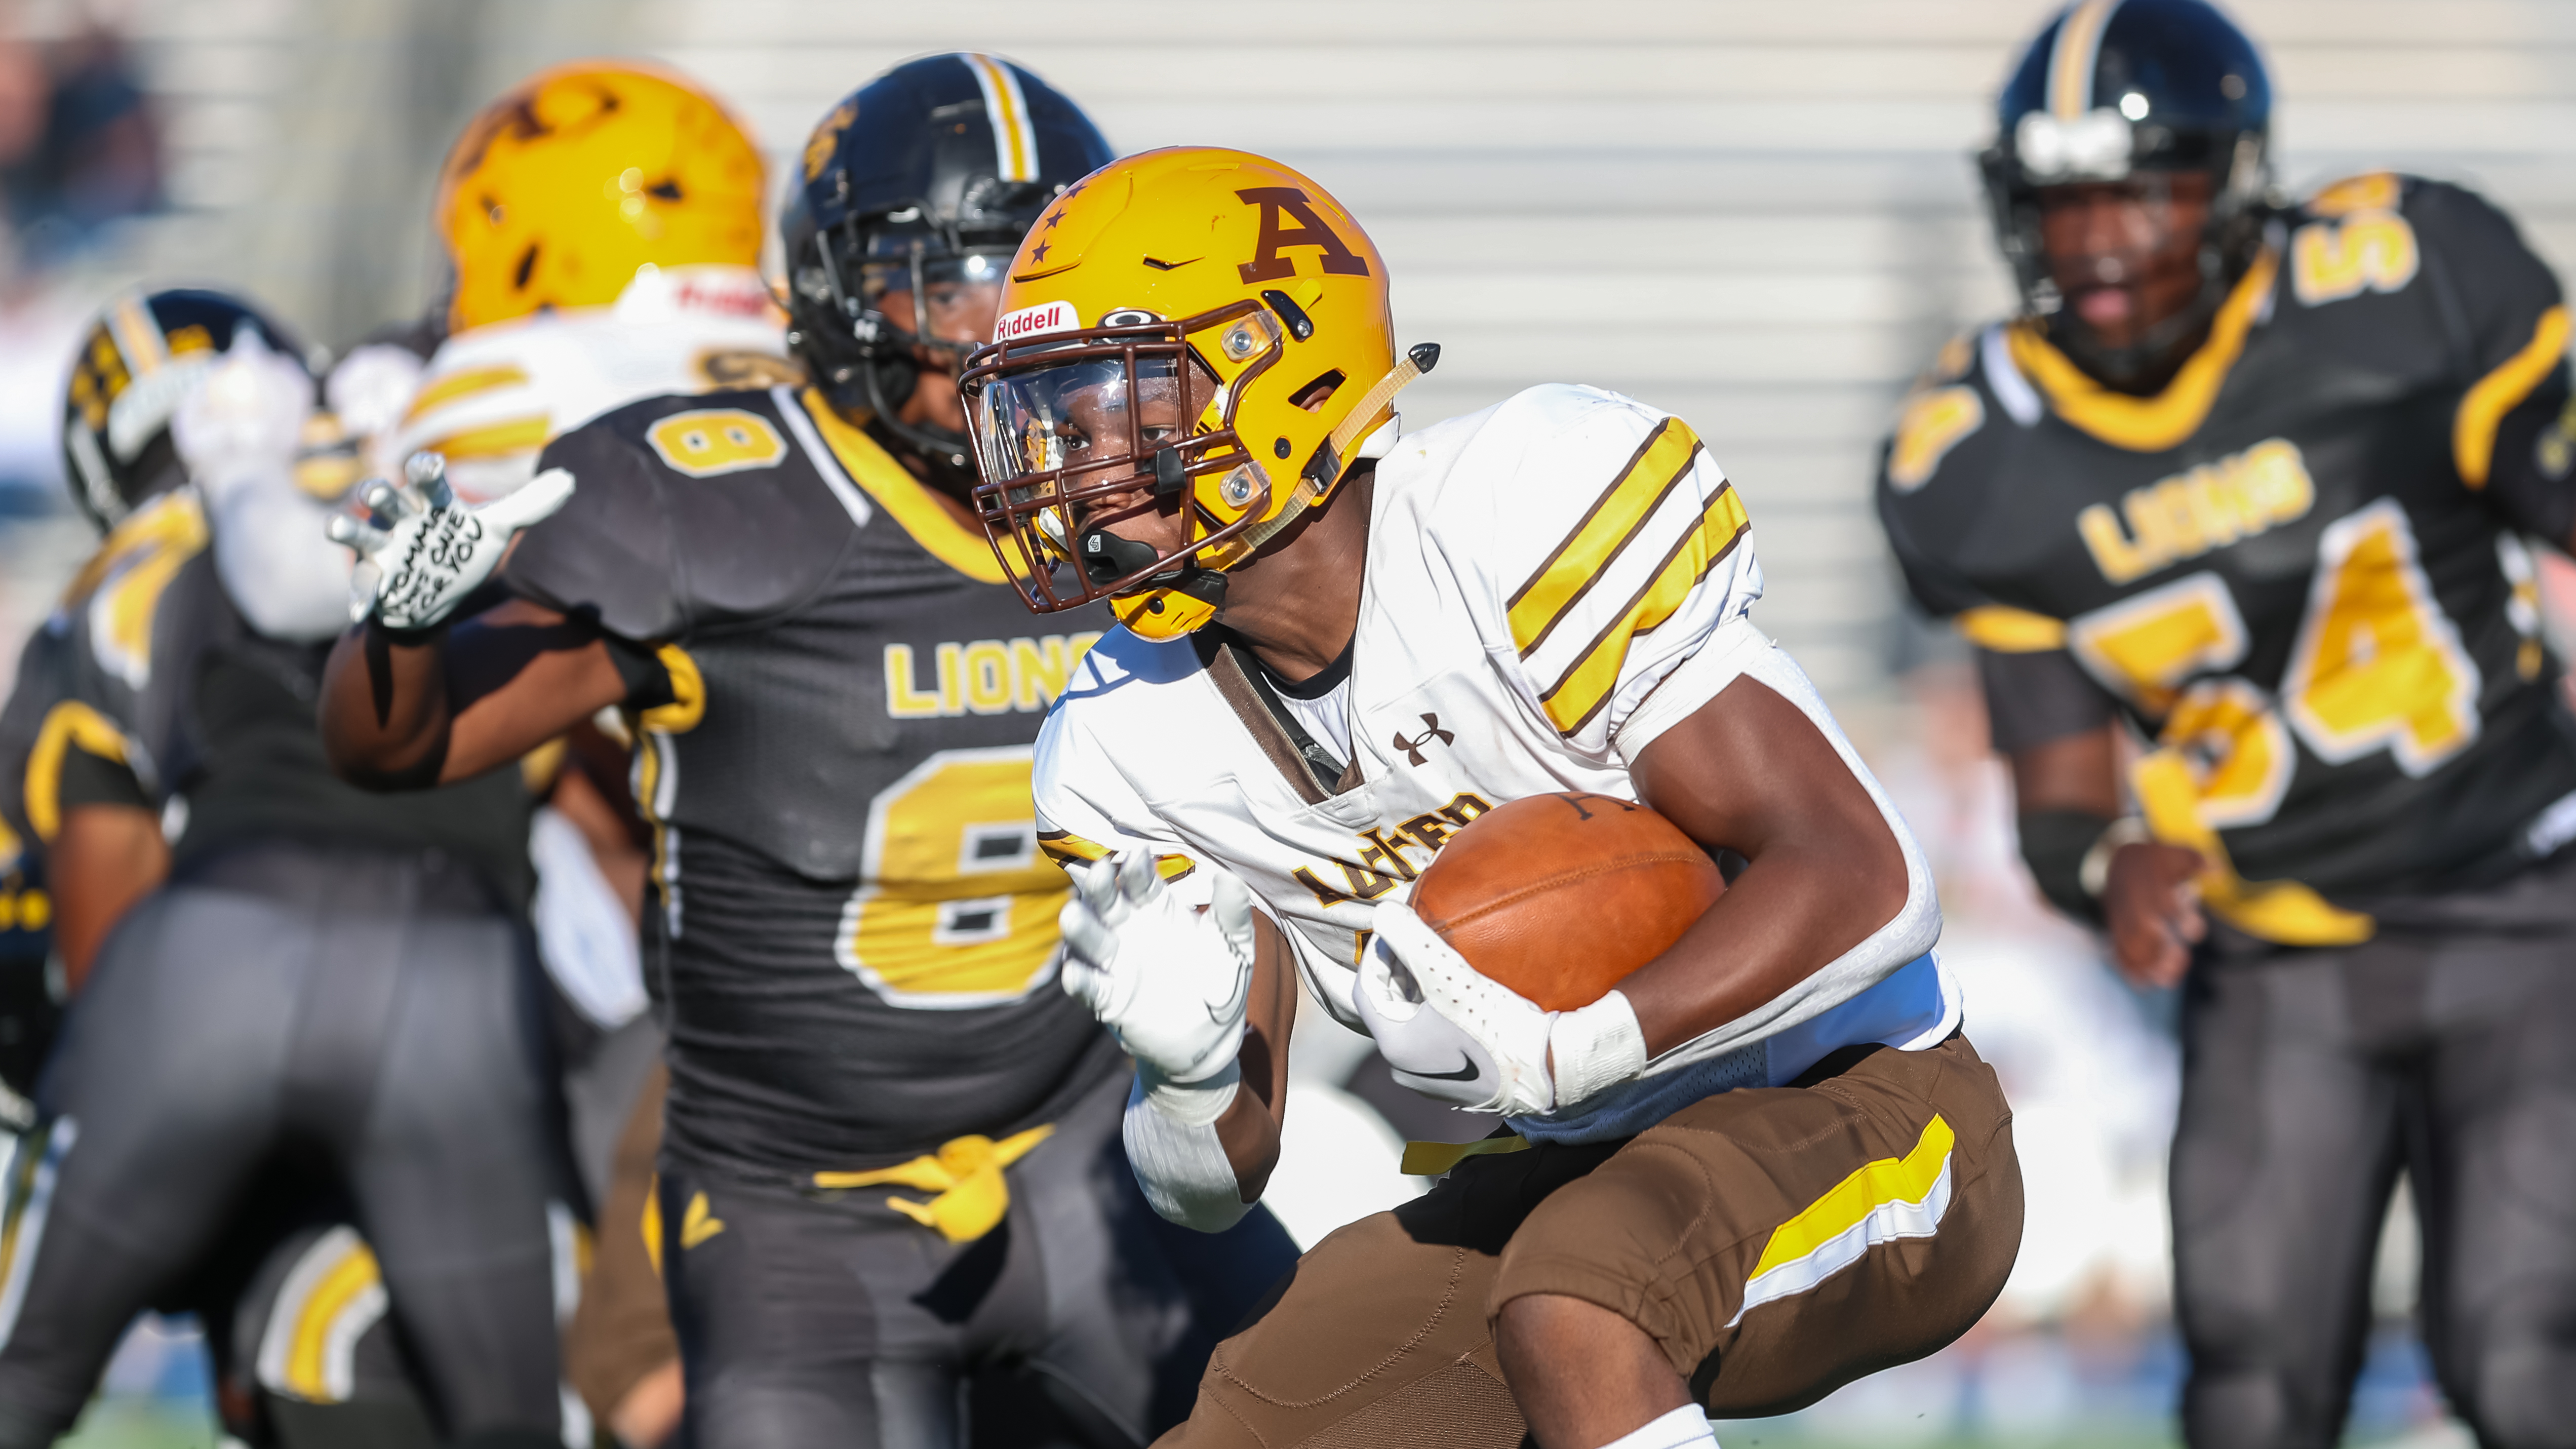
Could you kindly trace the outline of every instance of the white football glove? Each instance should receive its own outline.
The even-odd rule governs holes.
[[[1232,1064],[1244,1034],[1254,950],[1250,893],[1239,879],[1221,870],[1212,875],[1212,905],[1203,912],[1186,905],[1161,881],[1152,853],[1135,849],[1100,862],[1070,865],[1076,891],[1059,916],[1066,950],[1061,980],[1067,992],[1090,1008],[1138,1062],[1172,1083],[1199,1083]]]
[[[460,503],[446,484],[444,459],[436,453],[415,453],[405,466],[406,480],[401,486],[377,479],[362,488],[359,499],[371,512],[365,522],[345,515],[333,515],[327,526],[330,538],[357,551],[360,560],[352,578],[351,619],[362,622],[371,611],[391,629],[420,629],[438,623],[495,571],[516,533],[556,512],[574,494],[574,476],[562,467],[547,470],[515,492],[476,508]]]
[[[291,480],[306,418],[312,410],[314,387],[311,377],[293,357],[273,351],[254,328],[242,327],[219,363],[178,404],[170,422],[174,446],[187,474],[211,503],[219,504],[237,488],[264,483],[283,485]]]
[[[1615,990],[1576,1012],[1549,1012],[1478,971],[1403,903],[1385,903],[1373,915],[1374,941],[1354,986],[1354,1004],[1401,1085],[1476,1111],[1526,1117],[1565,1110],[1641,1072],[1647,1059],[1641,1030],[1625,995]]]
[[[397,426],[416,394],[427,365],[418,355],[399,345],[376,343],[355,347],[335,365],[324,385],[324,397],[346,432],[353,437],[372,438]]]

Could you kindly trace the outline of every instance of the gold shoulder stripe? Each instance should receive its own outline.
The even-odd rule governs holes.
[[[1986,420],[1981,399],[1974,388],[1962,385],[1921,391],[1909,398],[1902,409],[1889,452],[1886,477],[1895,492],[1911,492],[1929,481],[1948,452],[1958,443],[1976,432]]]
[[[402,422],[409,424],[448,402],[478,393],[525,383],[530,380],[529,374],[514,363],[495,366],[465,369],[432,379],[423,384],[407,408]]]
[[[2067,625],[2061,620],[2029,611],[1998,605],[1985,605],[1965,610],[1952,620],[1959,634],[1978,647],[1997,653],[2037,653],[2067,648]]]
[[[2527,398],[2562,363],[2570,336],[2570,315],[2565,305],[2552,306],[2539,317],[2530,343],[2469,388],[2455,414],[2453,446],[2458,474],[2469,488],[2481,489],[2489,479],[2497,431],[2504,415]]]
[[[177,555],[168,565],[172,569],[206,545],[209,536],[202,506],[193,490],[179,490],[159,495],[118,523],[67,586],[60,602],[67,609],[79,607],[99,587],[103,580],[136,555],[151,550],[163,550]]]
[[[1507,618],[1521,656],[1527,658],[1598,581],[1603,571],[1687,473],[1701,448],[1698,438],[1679,418],[1667,418],[1647,437],[1574,528],[1507,603]]]
[[[2321,188],[2305,207],[2313,216],[2338,217],[2361,211],[2395,211],[2401,202],[2401,185],[2394,173],[2379,171],[2348,177]]]
[[[542,448],[552,437],[550,416],[538,415],[458,431],[422,445],[422,450],[438,452],[452,461],[498,457]]]
[[[1704,510],[1698,526],[1685,535],[1620,616],[1586,648],[1565,676],[1542,697],[1542,706],[1561,733],[1570,735],[1581,729],[1606,704],[1614,691],[1631,639],[1666,623],[1712,566],[1732,552],[1749,528],[1749,519],[1731,484],[1724,484]]]
[[[2163,392],[2148,399],[2115,392],[2086,375],[2026,323],[2008,329],[2007,341],[2013,362],[2047,394],[2053,411],[2070,424],[2107,443],[2135,452],[2163,452],[2179,445],[2200,428],[2243,347],[2257,309],[2272,290],[2278,267],[2278,255],[2266,248],[2220,308],[2207,341],[2185,363]]]
[[[799,394],[802,405],[843,470],[920,545],[952,569],[982,583],[1002,584],[1009,580],[987,537],[959,522],[928,488],[872,439],[840,417],[813,388]]]
[[[61,776],[67,750],[76,746],[90,755],[122,764],[129,760],[124,734],[92,706],[77,700],[65,700],[55,704],[42,720],[25,769],[23,804],[28,820],[41,842],[54,841],[61,825]]]

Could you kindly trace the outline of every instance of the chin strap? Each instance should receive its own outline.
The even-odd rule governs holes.
[[[1439,343],[1416,344],[1398,364],[1374,384],[1327,437],[1310,468],[1300,476],[1290,502],[1278,515],[1242,535],[1240,543],[1248,553],[1275,536],[1323,496],[1324,490],[1339,478],[1346,458],[1381,455],[1363,450],[1353,455],[1352,449],[1377,413],[1388,405],[1401,390],[1436,367],[1441,351]],[[1378,435],[1395,427],[1393,420],[1368,434],[1368,443],[1375,444]]]

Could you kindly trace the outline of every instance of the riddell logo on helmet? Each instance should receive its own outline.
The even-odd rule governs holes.
[[[996,342],[1006,342],[1054,332],[1077,329],[1080,325],[1077,311],[1069,302],[1055,301],[1005,313],[995,321],[992,339]]]
[[[750,318],[764,315],[774,303],[764,285],[749,279],[731,283],[704,277],[690,277],[682,281],[675,298],[676,305],[682,310]]]

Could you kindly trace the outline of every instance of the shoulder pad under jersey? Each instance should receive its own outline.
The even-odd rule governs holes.
[[[575,492],[562,510],[523,533],[502,575],[516,591],[566,613],[593,615],[610,632],[639,641],[665,640],[772,616],[815,593],[845,550],[856,524],[809,459],[770,391],[650,398],[602,416],[548,445],[539,466],[572,472]]]

